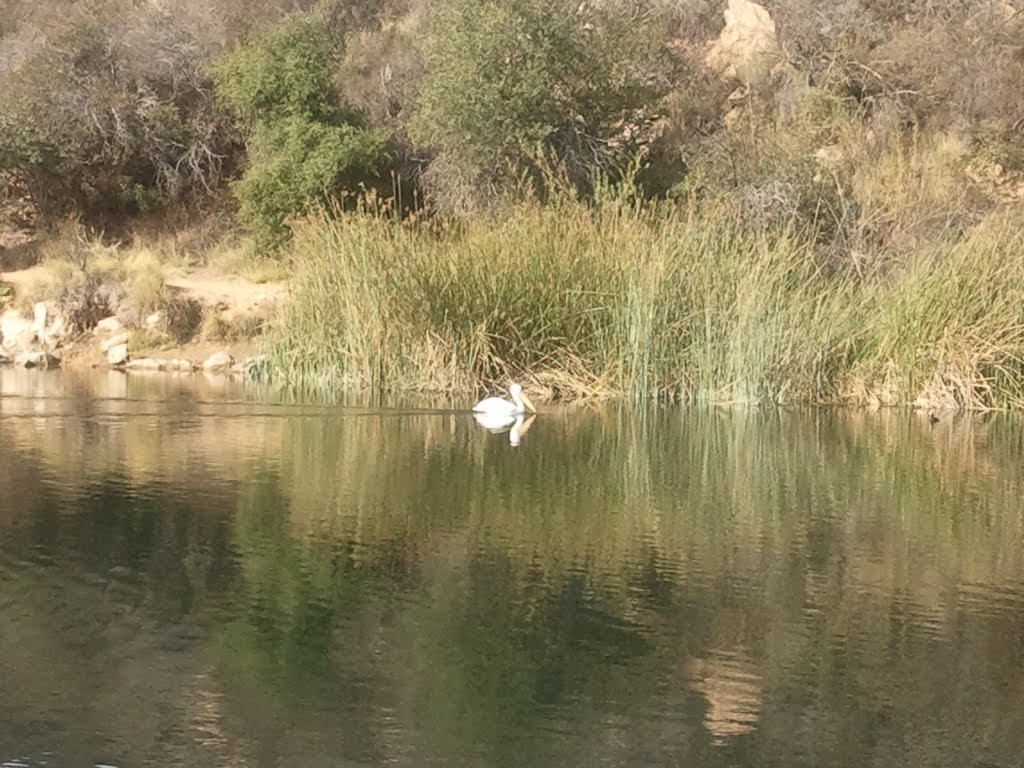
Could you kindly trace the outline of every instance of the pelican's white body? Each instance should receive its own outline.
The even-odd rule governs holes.
[[[509,387],[509,392],[512,402],[498,397],[489,397],[477,403],[472,410],[476,413],[485,414],[489,416],[513,418],[527,413],[534,413],[535,409],[529,399],[523,394],[521,385],[513,384]]]

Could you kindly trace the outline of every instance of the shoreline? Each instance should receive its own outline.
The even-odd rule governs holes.
[[[868,271],[830,262],[808,232],[785,227],[754,233],[730,207],[651,204],[638,209],[628,200],[613,198],[599,204],[523,205],[491,221],[471,220],[440,238],[429,226],[366,214],[315,215],[295,223],[295,241],[274,260],[278,282],[256,282],[241,275],[254,264],[227,263],[219,251],[206,251],[191,269],[149,240],[115,248],[92,242],[87,268],[59,258],[0,277],[14,288],[0,293],[0,352],[27,365],[47,365],[56,353],[64,367],[188,373],[199,370],[273,379],[294,390],[323,393],[364,392],[482,395],[518,381],[537,402],[703,403],[721,405],[875,408],[902,407],[934,413],[965,411],[1024,411],[1024,238],[1011,211],[991,216],[960,236],[921,248],[883,269]]]
[[[0,371],[42,372],[51,375],[75,377],[120,374],[127,379],[205,384],[227,381],[242,387],[267,388],[296,397],[305,402],[326,405],[355,402],[364,406],[381,407],[416,407],[432,412],[473,414],[471,403],[480,395],[480,391],[373,390],[369,388],[336,390],[297,387],[270,381],[262,375],[249,375],[238,367],[240,363],[257,362],[248,357],[232,366],[209,371],[198,365],[191,370],[115,367],[100,363],[87,363],[76,357],[69,364],[50,368],[24,369],[8,365],[0,365]],[[719,412],[737,414],[756,412],[764,415],[823,414],[905,417],[937,427],[943,424],[955,423],[961,418],[971,422],[997,417],[1024,418],[1024,410],[1008,408],[969,409],[937,407],[929,404],[860,402],[770,402],[711,400],[674,401],[658,399],[639,404],[624,395],[575,400],[545,399],[543,392],[530,395],[540,407],[533,416],[562,412],[566,409],[593,410],[609,407],[634,412],[669,409],[681,412]],[[266,362],[261,355],[258,362]]]
[[[123,322],[115,313],[101,318],[88,331],[73,331],[68,308],[62,305],[61,281],[51,273],[54,265],[38,264],[22,269],[0,273],[0,285],[10,286],[0,302],[0,364],[28,367],[55,367],[73,371],[102,368],[137,373],[165,373],[219,372],[248,377],[252,368],[265,366],[265,344],[262,334],[288,289],[285,283],[255,283],[237,275],[215,273],[208,268],[164,275],[165,268],[160,266],[161,307],[140,320]],[[177,339],[170,334],[168,314],[176,306],[188,306],[196,316],[188,339]]]

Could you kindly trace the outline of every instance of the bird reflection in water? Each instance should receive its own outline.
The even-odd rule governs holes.
[[[510,445],[514,447],[519,446],[523,435],[529,430],[537,415],[520,413],[515,415],[479,412],[474,414],[474,418],[480,426],[492,433],[499,434],[508,432]]]

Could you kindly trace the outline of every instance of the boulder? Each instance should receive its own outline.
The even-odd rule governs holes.
[[[203,371],[208,372],[221,372],[228,371],[235,362],[229,353],[225,351],[221,351],[215,353],[206,359],[202,366]]]
[[[706,57],[706,63],[723,77],[734,78],[749,86],[761,82],[770,75],[773,69],[785,61],[779,44],[775,22],[766,8],[751,0],[729,0],[724,14],[725,26],[719,37],[711,46]]]
[[[112,316],[100,320],[95,327],[94,332],[98,335],[107,335],[118,334],[122,332],[124,327],[120,320],[116,316]]]
[[[127,343],[119,343],[110,347],[106,350],[107,360],[108,364],[112,366],[121,366],[127,363],[130,358]]]
[[[39,335],[40,341],[44,344],[52,348],[62,346],[67,342],[69,334],[66,318],[62,315],[58,315],[52,319],[48,326],[43,328]]]
[[[152,313],[145,318],[144,323],[147,328],[154,329],[158,327],[164,320],[164,314],[159,311]]]
[[[54,314],[45,302],[39,302],[34,305],[32,327],[35,334],[37,343],[47,348],[52,349],[60,346],[65,342],[68,335],[68,327],[65,317],[61,314]]]
[[[39,302],[34,305],[33,310],[34,328],[38,335],[42,335],[46,330],[49,312],[47,306],[44,302]]]
[[[44,369],[49,368],[59,367],[60,360],[48,352],[44,351],[34,351],[20,354],[15,357],[14,364],[19,367],[30,368],[40,368]]]
[[[23,317],[17,310],[9,309],[0,316],[0,347],[9,355],[14,356],[31,351],[38,338],[34,325],[34,321]]]
[[[106,353],[115,347],[122,345],[126,345],[129,339],[129,334],[126,332],[122,332],[103,340],[100,344],[100,351]]]

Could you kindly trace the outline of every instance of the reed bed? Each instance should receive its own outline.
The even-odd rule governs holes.
[[[845,266],[818,248],[811,233],[784,226],[756,230],[727,207],[636,203],[624,196],[610,196],[591,206],[564,198],[545,205],[524,203],[495,216],[438,226],[370,213],[318,216],[296,224],[291,256],[292,298],[271,347],[277,375],[296,385],[330,390],[358,388],[468,393],[518,378],[541,397],[765,403],[885,403],[980,409],[1024,406],[1024,242],[1014,219],[1006,214],[986,221],[956,241],[907,254],[869,272]]]

